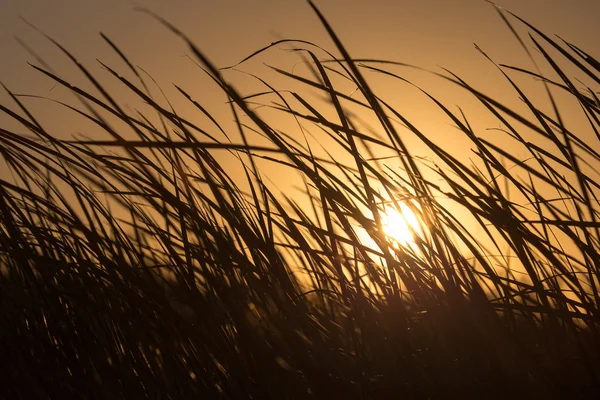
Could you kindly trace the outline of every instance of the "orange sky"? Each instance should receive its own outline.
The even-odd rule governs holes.
[[[134,64],[142,67],[164,88],[169,99],[181,98],[171,84],[181,84],[216,116],[231,119],[230,115],[220,114],[226,98],[185,57],[187,50],[184,43],[147,15],[132,11],[135,4],[144,6],[166,18],[188,35],[218,66],[230,65],[277,38],[296,38],[312,41],[329,49],[334,48],[313,11],[304,0],[140,0],[136,2],[120,0],[2,0],[3,8],[0,17],[0,81],[16,92],[61,98],[64,91],[25,64],[34,60],[12,37],[18,36],[34,49],[64,77],[81,82],[80,74],[71,63],[37,33],[18,18],[23,17],[61,43],[105,82],[112,80],[94,60],[99,59],[123,72],[123,64],[100,37],[99,32],[103,32],[116,42]],[[482,0],[381,0],[361,1],[339,0],[314,0],[354,57],[392,59],[440,71],[438,66],[449,68],[482,89],[495,89],[498,82],[503,82],[494,69],[473,47],[475,42],[498,62],[528,67],[522,51],[491,5]],[[600,27],[596,21],[600,11],[600,0],[499,0],[500,4],[520,15],[545,32],[558,34],[594,55],[600,55]],[[257,69],[265,61],[291,71],[298,59],[281,50],[272,50],[253,64]],[[35,110],[51,120],[57,114],[55,106],[44,104]],[[416,106],[412,96],[396,96],[400,109]],[[70,137],[79,129],[63,119],[62,138]],[[6,95],[1,92],[0,103],[12,106]],[[0,125],[4,125],[5,116],[0,114]],[[450,102],[462,103],[450,95]],[[417,106],[414,115],[421,117]]]
[[[95,74],[108,81],[110,77],[96,62],[97,58],[122,71],[124,66],[98,35],[101,30],[116,42],[134,64],[143,67],[165,90],[170,100],[178,95],[170,83],[180,84],[198,99],[214,116],[231,119],[231,115],[221,114],[225,99],[184,55],[187,51],[185,44],[148,16],[131,10],[137,4],[147,7],[170,21],[184,32],[219,66],[231,65],[277,38],[296,38],[312,41],[329,49],[335,48],[315,15],[305,0],[149,0],[127,1],[121,0],[2,0],[0,16],[0,81],[16,92],[60,98],[66,92],[26,65],[34,59],[12,39],[17,35],[34,49],[63,76],[81,83],[80,73],[59,52],[18,17],[24,17],[68,49]],[[443,65],[484,89],[506,90],[506,84],[490,64],[473,48],[475,42],[497,62],[529,67],[520,48],[492,6],[481,0],[314,0],[354,57],[391,59],[433,69]],[[600,58],[600,26],[597,21],[600,11],[600,0],[499,0],[500,4],[519,15],[547,33],[555,33]],[[276,63],[290,71],[298,59],[284,51],[272,50],[247,68],[260,68],[262,62]],[[395,99],[402,111],[412,111],[420,123],[427,124],[428,115],[420,114],[414,98],[399,90]],[[66,139],[80,129],[71,119],[63,119],[60,136]],[[35,110],[48,120],[54,118],[56,107],[46,104]],[[0,103],[14,107],[5,94],[0,92]],[[460,99],[448,94],[450,101],[462,104]],[[0,115],[0,126],[4,127],[7,116]]]
[[[64,45],[85,62],[92,62],[108,52],[98,34],[101,30],[117,41],[134,61],[163,82],[169,82],[170,66],[181,63],[184,46],[149,17],[132,11],[134,4],[146,6],[174,23],[190,36],[219,66],[229,64],[278,37],[290,37],[308,39],[331,47],[315,15],[304,0],[140,0],[136,1],[112,0],[3,0],[0,16],[0,81],[19,91],[36,91],[44,88],[24,63],[33,59],[12,39],[16,34],[50,60],[56,55],[45,42],[18,18],[24,17]],[[477,73],[472,60],[479,57],[471,44],[475,42],[501,61],[515,58],[514,41],[507,41],[507,31],[491,6],[482,0],[373,0],[369,1],[317,0],[318,5],[355,56],[392,58],[427,67],[442,66],[473,75]],[[558,34],[596,55],[600,52],[598,16],[600,12],[600,0],[498,0],[500,4],[520,15],[545,31]]]

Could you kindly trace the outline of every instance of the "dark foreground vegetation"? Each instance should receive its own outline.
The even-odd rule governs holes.
[[[264,91],[251,96],[240,94],[184,35],[154,15],[190,46],[190,54],[227,94],[236,128],[231,132],[216,120],[204,130],[149,95],[146,77],[106,38],[123,61],[121,69],[105,66],[115,79],[152,108],[153,115],[126,110],[84,66],[80,66],[93,89],[78,88],[41,65],[32,67],[73,92],[80,103],[65,105],[103,132],[103,139],[60,141],[28,111],[26,96],[11,94],[14,104],[0,106],[4,116],[21,123],[23,130],[0,129],[0,155],[3,169],[0,191],[0,396],[11,399],[328,398],[590,398],[600,388],[599,229],[598,179],[600,124],[600,63],[575,45],[546,35],[511,14],[498,10],[515,33],[525,27],[532,35],[521,40],[549,72],[547,80],[534,71],[498,65],[498,76],[511,86],[520,108],[508,107],[449,72],[434,77],[470,94],[496,122],[498,143],[472,129],[467,115],[430,97],[440,114],[469,140],[469,161],[450,153],[444,145],[371,89],[366,77],[380,74],[393,81],[401,80],[403,64],[351,58],[322,15],[314,9],[335,44],[337,57],[308,42],[287,42],[305,62],[307,75],[276,69],[277,73],[329,100],[310,100],[299,91],[277,91],[264,80]],[[401,208],[400,202],[412,209],[420,224],[415,244],[399,245],[382,230],[383,207]],[[264,178],[264,165],[280,169],[304,186],[304,195],[281,193]],[[537,80],[547,111],[523,91],[512,78]],[[580,131],[568,127],[555,96],[574,102]],[[275,112],[296,119],[288,131],[275,129],[267,117]],[[370,113],[377,126],[370,131],[360,127],[352,110]],[[405,140],[418,140],[430,153],[427,159],[412,154]],[[294,132],[317,133],[330,155]],[[212,118],[184,87],[182,97],[205,118]],[[240,173],[233,176],[219,157],[239,160]],[[341,78],[357,89],[351,96],[335,86]]]

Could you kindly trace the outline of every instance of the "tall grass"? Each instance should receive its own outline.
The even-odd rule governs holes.
[[[150,108],[151,114],[127,110],[69,51],[54,43],[83,72],[93,89],[87,90],[39,65],[31,67],[74,93],[79,103],[63,105],[98,128],[109,139],[59,140],[28,111],[27,97],[8,91],[14,104],[0,106],[3,113],[23,126],[22,132],[0,128],[0,153],[5,171],[0,182],[0,392],[4,398],[438,398],[571,398],[591,396],[599,387],[599,258],[598,148],[600,63],[574,44],[549,37],[507,11],[497,10],[511,29],[517,23],[529,29],[530,37],[518,39],[540,57],[551,74],[498,64],[499,75],[509,83],[523,106],[510,107],[469,85],[468,80],[449,72],[431,78],[447,81],[476,99],[499,128],[500,142],[472,129],[467,116],[422,91],[471,145],[470,162],[453,153],[431,132],[424,131],[373,89],[367,78],[374,73],[411,85],[402,75],[403,63],[352,58],[323,15],[310,3],[336,47],[333,53],[306,41],[280,41],[251,55],[235,68],[275,47],[292,44],[307,69],[306,75],[272,68],[300,89],[280,91],[258,76],[265,90],[243,95],[226,80],[227,70],[217,68],[184,34],[158,16],[152,16],[181,38],[198,64],[227,95],[235,130],[221,124],[183,88],[177,87],[183,98],[212,123],[204,129],[150,95],[148,79],[108,37],[103,37],[124,62],[121,70],[102,64],[109,73]],[[400,245],[386,235],[381,225],[386,207],[411,209],[419,222],[414,243]],[[551,105],[547,112],[515,82],[518,75],[541,81]],[[591,138],[569,128],[556,98],[569,99],[580,107],[578,126],[596,135]],[[265,176],[276,167],[303,185],[302,193],[280,192]],[[418,141],[430,155],[413,154],[407,140]],[[295,121],[285,131],[276,127],[277,114]],[[340,79],[357,89],[352,95],[338,89]],[[370,130],[359,124],[358,114],[371,118]],[[241,174],[228,171],[231,160],[237,160]],[[309,100],[308,89],[328,101]],[[516,149],[527,154],[527,159],[518,158]],[[583,87],[577,76],[591,83]]]

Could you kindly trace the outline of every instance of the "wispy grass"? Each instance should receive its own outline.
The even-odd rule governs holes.
[[[183,117],[171,103],[151,97],[149,87],[155,84],[119,50],[117,42],[102,36],[123,61],[122,69],[102,64],[108,73],[152,109],[152,114],[126,110],[91,71],[57,43],[53,42],[86,76],[95,93],[73,85],[42,64],[33,68],[74,93],[80,105],[63,105],[88,121],[109,139],[59,140],[27,110],[27,97],[7,90],[14,104],[0,107],[4,114],[22,125],[25,133],[0,128],[0,154],[8,172],[0,182],[0,347],[5,361],[0,366],[0,390],[5,398],[318,398],[570,398],[591,396],[599,387],[599,263],[598,150],[600,62],[573,44],[547,36],[513,14],[497,8],[507,25],[521,24],[532,33],[518,41],[554,72],[551,76],[507,65],[497,65],[500,77],[510,84],[522,107],[508,106],[469,85],[468,79],[451,73],[432,74],[432,79],[449,81],[478,101],[496,123],[495,140],[470,127],[468,110],[456,112],[424,90],[420,91],[471,145],[470,161],[452,153],[435,133],[424,131],[373,89],[368,80],[373,73],[413,86],[401,74],[406,64],[353,58],[319,10],[309,2],[333,41],[335,52],[304,41],[279,41],[243,59],[236,69],[275,46],[293,45],[308,74],[271,69],[289,80],[291,90],[279,90],[258,75],[264,91],[242,95],[225,77],[231,68],[218,69],[184,34],[158,16],[152,16],[188,44],[191,56],[228,97],[235,130],[222,125],[182,86],[177,91],[212,125],[206,129]],[[399,245],[382,228],[386,208],[411,208],[420,227],[413,227],[414,243]],[[552,108],[548,111],[514,82],[517,75],[542,81]],[[572,99],[585,119],[573,131],[566,122],[556,97]],[[300,185],[299,192],[281,192],[266,177],[276,167]],[[295,122],[283,130],[266,116],[283,115]],[[413,154],[408,139],[426,147],[429,155]],[[357,89],[350,95],[336,87],[341,78]],[[319,93],[325,102],[310,100],[303,88]],[[593,85],[583,87],[573,74],[582,74]],[[367,129],[358,117],[367,115],[373,123]],[[231,159],[239,166],[239,174],[230,173]],[[584,137],[577,129],[588,129],[595,137]]]

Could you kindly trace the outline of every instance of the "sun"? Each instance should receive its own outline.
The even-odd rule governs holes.
[[[383,231],[390,241],[395,245],[404,246],[414,244],[414,233],[418,234],[420,231],[419,224],[416,216],[412,210],[404,203],[400,203],[399,208],[394,206],[388,205],[385,206],[381,215],[382,219],[382,225]]]

